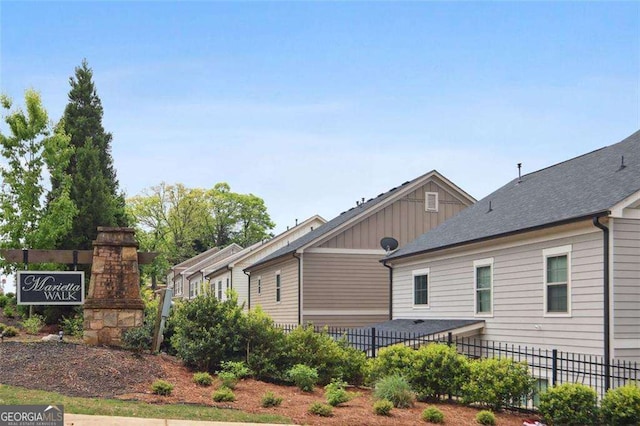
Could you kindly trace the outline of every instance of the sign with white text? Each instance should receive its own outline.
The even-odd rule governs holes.
[[[78,305],[84,303],[84,272],[80,271],[17,271],[17,303],[23,305]]]

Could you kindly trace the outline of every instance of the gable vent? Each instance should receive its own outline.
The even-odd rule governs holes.
[[[425,211],[430,212],[437,212],[438,210],[438,195],[440,195],[436,192],[425,192]]]

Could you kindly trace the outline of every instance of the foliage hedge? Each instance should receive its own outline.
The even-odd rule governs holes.
[[[540,395],[539,411],[550,426],[560,425],[565,426],[588,426],[598,424],[598,415],[597,396],[596,391],[586,385],[570,383],[566,383],[549,389]]]
[[[623,426],[640,425],[640,387],[636,384],[629,384],[615,389],[609,389],[605,395],[601,403],[601,417],[604,424],[614,426]]]

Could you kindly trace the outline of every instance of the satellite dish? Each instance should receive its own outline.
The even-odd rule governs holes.
[[[385,237],[381,239],[380,244],[382,248],[388,252],[391,251],[395,250],[398,246],[398,241],[395,239],[391,237]]]

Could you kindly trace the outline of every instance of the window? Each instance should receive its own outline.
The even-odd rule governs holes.
[[[226,290],[229,290],[230,286],[230,280],[227,276],[226,281]]]
[[[276,290],[276,302],[280,302],[281,300],[281,278],[280,271],[277,271],[276,274],[275,278]]]
[[[571,246],[564,246],[562,247],[553,248],[543,250],[544,261],[545,291],[545,314],[570,314],[570,262]]]
[[[194,282],[189,281],[189,298],[193,298],[196,297],[196,286]]]
[[[438,195],[440,195],[436,192],[425,192],[425,211],[430,212],[437,212],[438,210]]]
[[[429,269],[423,269],[414,271],[413,270],[414,291],[414,306],[428,307],[429,302],[428,295],[428,283]]]
[[[218,299],[221,300],[222,300],[222,280],[218,281]]]
[[[493,258],[485,259],[474,261],[474,268],[475,274],[474,278],[475,296],[475,311],[476,315],[491,315],[493,310],[492,301],[492,284],[493,278],[492,274]]]
[[[257,287],[258,295],[262,294],[261,293],[261,276],[258,276],[257,281]]]

